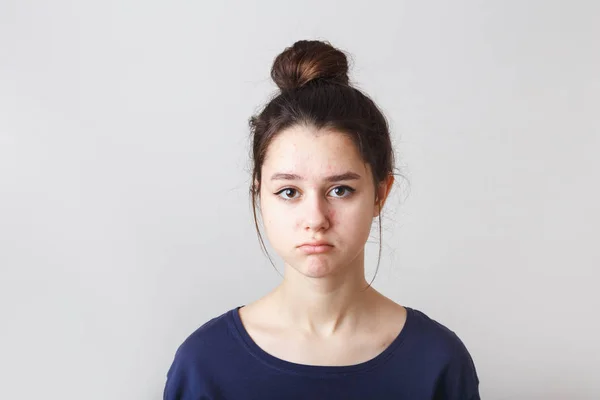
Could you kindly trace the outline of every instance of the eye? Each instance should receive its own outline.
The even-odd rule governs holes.
[[[336,196],[333,197],[343,198],[348,197],[356,190],[347,186],[338,186],[333,189],[332,189],[331,193],[335,193]]]
[[[274,194],[280,197],[284,200],[291,200],[295,198],[295,196],[293,196],[299,192],[295,189],[291,188],[285,188]]]

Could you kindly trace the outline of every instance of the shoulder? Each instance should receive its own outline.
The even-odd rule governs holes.
[[[408,307],[404,307],[407,309],[407,318],[410,322],[411,329],[415,340],[422,344],[426,344],[429,349],[439,355],[450,357],[454,356],[458,353],[466,351],[464,344],[456,333],[445,325],[430,317],[422,311]]]
[[[180,362],[185,363],[194,362],[207,359],[214,353],[227,345],[230,331],[230,323],[231,313],[235,310],[231,310],[211,319],[202,325],[187,337],[177,349],[174,359],[175,363]]]
[[[228,319],[233,309],[206,322],[186,338],[177,349],[172,363],[167,373],[167,381],[164,393],[164,399],[186,399],[192,394],[196,395],[209,392],[213,380],[212,373],[213,367],[223,359],[222,355],[230,344],[230,328]]]
[[[188,354],[192,350],[200,348],[211,348],[214,346],[215,342],[221,340],[226,332],[230,329],[228,319],[233,310],[228,311],[211,319],[202,325],[187,337],[180,346],[177,351],[178,355]]]
[[[436,392],[441,398],[454,399],[479,399],[478,390],[479,381],[473,359],[465,344],[453,330],[418,310],[407,308],[408,317],[411,322],[411,344],[415,346],[428,365],[437,365],[438,386]]]

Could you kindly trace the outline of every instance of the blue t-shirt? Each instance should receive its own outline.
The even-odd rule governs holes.
[[[317,366],[292,363],[273,356],[261,349],[252,339],[243,326],[237,307],[207,322],[187,338],[177,351],[172,365],[168,372],[164,400],[287,400],[304,399],[417,400],[479,400],[479,381],[472,358],[463,343],[454,332],[417,310],[406,307],[407,317],[404,327],[391,344],[381,353],[371,360],[351,366]]]

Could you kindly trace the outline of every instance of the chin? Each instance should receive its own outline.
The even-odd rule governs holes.
[[[294,268],[301,274],[311,278],[323,278],[329,276],[334,275],[339,272],[340,266],[322,256],[311,256],[295,267]]]

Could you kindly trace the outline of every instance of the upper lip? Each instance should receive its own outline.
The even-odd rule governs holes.
[[[331,246],[331,244],[325,241],[310,241],[312,242],[307,242],[300,245],[299,247],[306,246],[319,246],[326,245]]]

